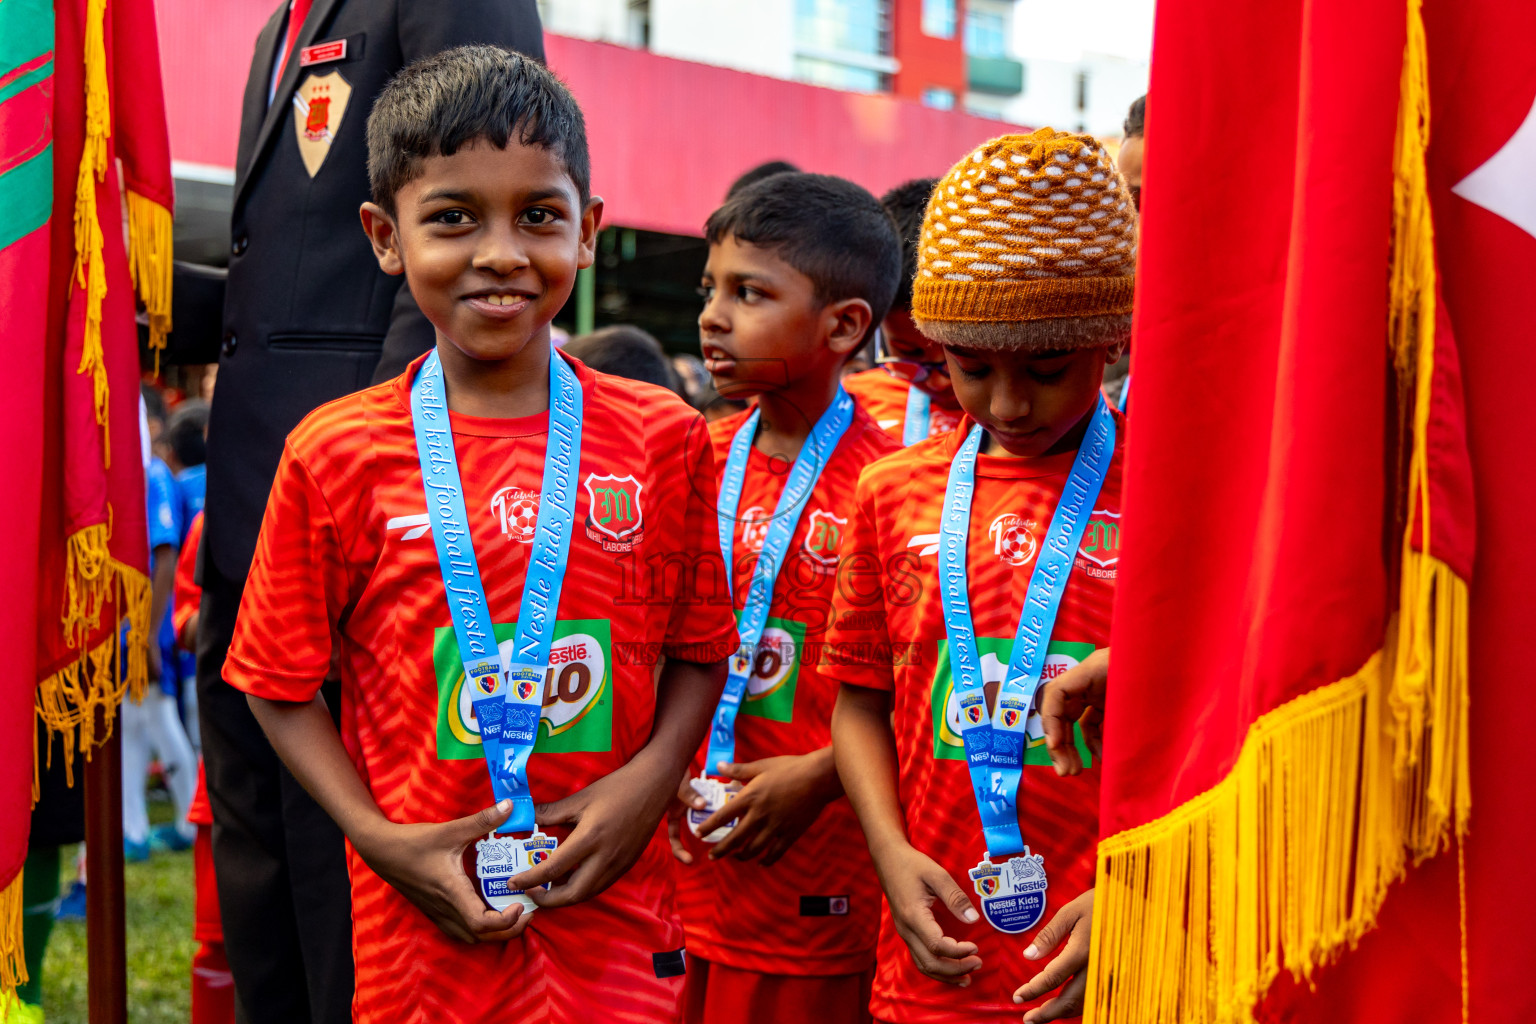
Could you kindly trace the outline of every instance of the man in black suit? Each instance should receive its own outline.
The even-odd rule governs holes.
[[[218,389],[208,433],[208,476],[198,668],[205,764],[215,820],[213,845],[226,947],[234,977],[238,1017],[253,1024],[349,1021],[353,981],[349,892],[341,833],[280,764],[239,693],[222,681],[221,672],[275,469],[287,434],[316,406],[369,384],[382,353],[395,371],[434,343],[434,332],[397,278],[381,273],[359,222],[358,206],[369,198],[364,127],[373,99],[392,75],[410,62],[461,43],[493,43],[543,59],[542,33],[534,0],[291,0],[277,10],[258,36],[243,103]],[[327,696],[333,715],[339,710],[334,682]]]

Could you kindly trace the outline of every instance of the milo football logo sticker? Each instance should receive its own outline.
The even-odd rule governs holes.
[[[978,702],[963,708],[955,695],[947,640],[939,640],[936,670],[931,690],[934,758],[965,761],[961,720],[978,723],[991,715],[1006,669],[1014,638],[977,637],[986,701],[985,708]],[[1076,665],[1096,649],[1091,643],[1053,641],[1049,644],[1042,679],[1043,683]],[[1038,713],[1031,713],[1026,726],[1026,764],[1050,765]],[[1092,764],[1091,756],[1079,728],[1073,727],[1076,745],[1085,767]],[[1005,708],[1005,715],[1018,715],[1017,711]]]
[[[607,619],[557,621],[550,650],[550,666],[545,674],[537,751],[554,753],[610,751],[612,747],[613,692],[610,627]],[[433,658],[438,691],[437,752],[438,759],[480,759],[482,755],[479,726],[473,712],[473,682],[466,685],[452,627],[442,627],[435,631]],[[502,651],[510,655],[516,623],[495,624],[495,634]],[[525,700],[535,684],[522,679],[516,684]]]
[[[740,713],[782,722],[792,722],[800,661],[806,629],[804,624],[785,619],[769,617],[767,621],[753,663],[746,696]]]

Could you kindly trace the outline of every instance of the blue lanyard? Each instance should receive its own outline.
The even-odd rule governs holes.
[[[984,431],[975,425],[952,461],[940,530],[939,567],[941,593],[952,673],[968,765],[990,857],[1008,857],[1025,850],[1018,819],[1017,795],[1022,776],[1027,723],[1038,688],[1050,638],[1083,534],[1113,457],[1117,427],[1101,395],[1041,546],[1021,611],[1007,671],[989,719],[980,658],[969,604],[966,560],[976,457]]]
[[[927,438],[930,433],[930,410],[931,400],[930,395],[913,383],[908,389],[902,442],[904,446],[909,446]]]
[[[1123,412],[1127,409],[1131,380],[1129,372],[1124,380],[1122,388],[1118,398],[1118,407],[1119,411]]]
[[[717,761],[735,761],[735,720],[747,690],[757,648],[766,624],[775,583],[790,542],[813,489],[854,414],[854,401],[840,385],[834,400],[817,421],[789,473],[754,568],[750,586],[738,626],[741,645],[731,662],[729,675],[713,719],[705,764],[705,774],[712,772]],[[754,410],[733,437],[720,489],[718,505],[719,534],[728,587],[733,583],[733,540],[748,461],[761,410]]]
[[[550,352],[548,442],[535,536],[520,603],[512,655],[509,659],[500,652],[471,536],[438,355],[434,350],[425,360],[411,388],[411,411],[432,532],[464,673],[472,698],[495,800],[512,799],[513,813],[499,831],[505,833],[532,831],[536,823],[525,769],[537,739],[551,643],[573,527],[582,423],[582,391],[573,371],[559,355]]]

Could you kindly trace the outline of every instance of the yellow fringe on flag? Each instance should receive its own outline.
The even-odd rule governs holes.
[[[134,287],[145,306],[149,323],[149,346],[155,354],[157,376],[160,355],[165,347],[171,324],[171,303],[173,268],[173,220],[171,210],[129,189],[127,193],[128,249],[130,270]]]
[[[38,800],[41,768],[51,756],[53,734],[62,735],[68,785],[74,785],[73,766],[77,751],[89,760],[95,748],[109,736],[118,706],[125,694],[142,701],[148,678],[149,619],[151,596],[150,580],[146,574],[115,560],[106,559],[96,599],[98,620],[101,606],[108,596],[128,624],[126,638],[118,628],[92,648],[82,651],[78,659],[39,683],[35,696],[36,713],[49,730],[49,750],[34,750],[33,801]],[[96,733],[97,708],[104,710],[108,733],[99,737]],[[77,627],[83,633],[94,621]],[[80,631],[71,636],[71,643],[78,642]],[[70,539],[73,545],[79,533]]]
[[[108,385],[102,343],[101,316],[102,302],[107,289],[103,255],[104,238],[99,221],[96,194],[97,183],[104,181],[107,171],[107,139],[111,133],[110,107],[106,63],[104,25],[106,0],[88,0],[83,44],[86,112],[85,137],[78,171],[74,213],[75,275],[77,285],[86,289],[87,310],[81,358],[77,372],[93,376],[96,423],[102,428],[104,459],[110,466],[110,440],[108,432]]]
[[[1085,1019],[1088,1024],[1220,1024],[1252,1021],[1254,1007],[1283,968],[1302,980],[1352,946],[1374,925],[1388,889],[1407,869],[1466,835],[1471,807],[1468,737],[1468,584],[1431,553],[1427,438],[1434,360],[1435,286],[1434,247],[1424,158],[1429,117],[1421,0],[1410,0],[1395,167],[1393,259],[1391,277],[1391,350],[1411,406],[1410,454],[1399,607],[1381,649],[1355,675],[1320,687],[1262,715],[1249,729],[1235,766],[1217,785],[1156,820],[1100,842]]]
[[[28,980],[23,947],[23,871],[18,871],[15,877],[4,889],[0,889],[0,1009],[6,1009],[14,998],[15,988]]]

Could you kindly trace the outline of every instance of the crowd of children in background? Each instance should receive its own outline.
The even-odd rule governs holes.
[[[1080,1013],[1097,829],[1097,773],[1056,777],[1035,709],[1035,687],[1106,648],[1119,542],[1119,473],[1139,172],[1128,188],[1101,142],[1048,129],[986,142],[939,179],[910,180],[877,199],[854,183],[773,163],[743,175],[707,224],[699,355],[670,355],[645,330],[620,324],[567,340],[549,327],[591,251],[601,214],[576,103],[542,67],[492,47],[462,47],[407,68],[376,102],[369,126],[375,199],[363,216],[382,268],[403,275],[438,332],[438,349],[397,379],[323,407],[289,437],[224,677],[249,695],[280,757],[349,835],[359,1020],[851,1021],[1054,1020]],[[156,637],[149,695],[124,707],[124,848],[129,861],[196,846],[194,1022],[235,1019],[208,836],[212,821],[198,766],[194,659],[207,394],[172,403],[145,385],[145,452]],[[539,667],[530,752],[494,764],[515,733],[514,696],[495,740],[463,626],[445,598],[467,557],[504,681],[526,660]],[[459,868],[460,852],[534,827],[543,856],[518,845],[496,892]],[[1012,788],[988,804],[972,769],[1017,735]],[[175,821],[150,831],[143,793],[154,760],[175,804]],[[344,685],[341,734],[312,698],[333,672]],[[530,604],[531,581],[544,559],[560,566],[547,607]],[[429,482],[445,459],[456,467],[450,486]],[[1029,632],[1026,602],[1050,606]]]

